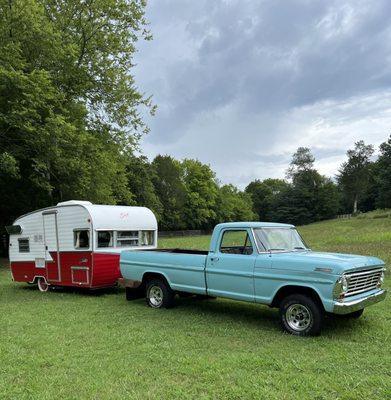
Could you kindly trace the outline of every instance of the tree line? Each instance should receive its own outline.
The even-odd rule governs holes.
[[[297,224],[305,224],[334,217],[338,214],[365,212],[378,208],[391,208],[391,134],[387,141],[381,144],[379,150],[379,156],[374,161],[373,156],[375,150],[373,145],[366,145],[363,140],[356,142],[354,148],[347,151],[347,159],[340,167],[336,176],[332,178],[321,175],[314,167],[315,159],[309,148],[300,147],[295,153],[286,174],[286,179],[275,179],[255,180],[248,185],[245,191],[252,196],[253,208],[260,220],[269,221],[279,221]]]
[[[152,39],[145,16],[145,0],[107,0],[103,1],[55,0],[0,0],[0,226],[8,225],[20,214],[70,199],[85,199],[96,203],[138,205],[150,207],[158,217],[161,230],[208,229],[218,222],[238,220],[257,220],[289,222],[299,224],[330,218],[341,212],[365,211],[378,207],[391,207],[391,138],[380,146],[380,156],[373,161],[374,147],[359,141],[347,154],[348,158],[334,179],[323,176],[314,168],[314,158],[309,149],[301,148],[294,154],[285,179],[254,180],[242,191],[232,185],[221,185],[211,167],[193,159],[177,160],[167,155],[160,155],[150,162],[145,156],[136,156],[140,137],[148,131],[142,117],[145,112],[155,113],[155,104],[137,87],[133,73],[133,61],[138,41]]]

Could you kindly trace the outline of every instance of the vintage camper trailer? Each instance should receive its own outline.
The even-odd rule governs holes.
[[[99,288],[113,286],[120,277],[119,260],[120,253],[124,250],[152,249],[157,247],[157,221],[152,211],[147,208],[141,207],[103,205],[96,205],[86,201],[78,201],[73,200],[60,203],[56,206],[35,211],[22,216],[15,220],[14,225],[6,227],[10,237],[9,255],[13,280],[20,282],[37,283],[40,291],[46,291],[50,285],[57,286],[75,286],[89,288]]]

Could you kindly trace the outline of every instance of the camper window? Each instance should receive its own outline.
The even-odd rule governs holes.
[[[98,247],[112,247],[113,245],[113,232],[111,231],[98,231],[97,235]]]
[[[137,231],[118,231],[117,234],[117,238],[116,243],[117,247],[127,247],[138,246],[139,242],[139,232]]]
[[[141,231],[141,240],[140,245],[143,246],[152,246],[154,243],[154,231]]]
[[[83,248],[89,248],[89,240],[90,234],[89,230],[75,230],[74,233],[74,244],[75,248],[79,249]]]
[[[19,252],[22,253],[26,253],[30,252],[29,245],[29,239],[25,238],[23,239],[18,239],[19,248]]]

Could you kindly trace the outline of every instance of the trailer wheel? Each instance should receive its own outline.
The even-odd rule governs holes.
[[[40,277],[42,278],[38,278],[37,282],[39,291],[43,292],[47,292],[49,287],[49,286],[45,279],[45,278]]]
[[[158,279],[153,279],[147,283],[146,288],[146,301],[148,306],[154,308],[170,308],[174,306],[174,300],[175,294],[174,292],[165,281]]]

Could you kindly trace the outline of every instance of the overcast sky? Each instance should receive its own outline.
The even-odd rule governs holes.
[[[140,43],[137,57],[136,78],[139,88],[153,98],[158,107],[156,115],[146,119],[152,131],[142,141],[143,152],[151,159],[158,154],[168,154],[178,158],[196,158],[211,165],[223,183],[232,183],[243,189],[254,178],[283,177],[292,154],[298,146],[310,147],[317,159],[316,166],[322,174],[333,176],[344,159],[346,150],[362,139],[377,146],[391,134],[391,1],[260,0],[148,0],[147,16],[154,39],[150,42]]]

